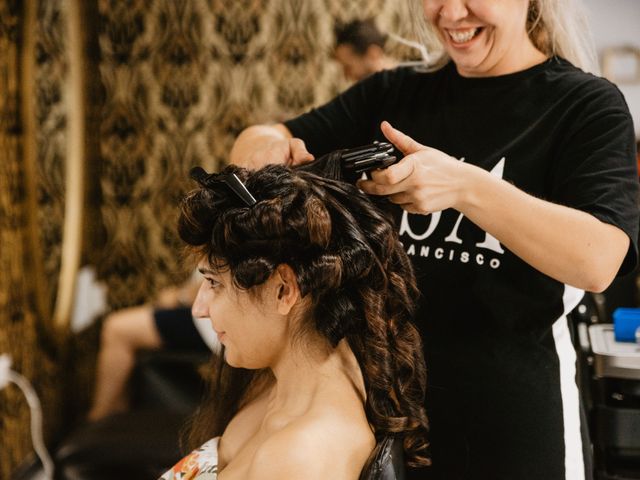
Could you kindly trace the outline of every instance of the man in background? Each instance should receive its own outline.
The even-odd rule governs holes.
[[[387,56],[384,49],[387,36],[379,31],[372,19],[355,20],[346,24],[339,24],[335,29],[336,43],[334,54],[336,60],[341,64],[346,78],[351,81],[358,81],[376,72],[381,70],[394,68],[397,64],[395,60]]]

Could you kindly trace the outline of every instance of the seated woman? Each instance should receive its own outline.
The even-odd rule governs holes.
[[[423,406],[426,376],[420,337],[411,320],[417,295],[412,268],[389,217],[352,185],[279,165],[271,165],[254,172],[231,166],[218,174],[199,176],[200,188],[188,194],[183,201],[178,233],[196,255],[204,280],[193,306],[193,316],[209,318],[224,348],[216,364],[210,400],[204,404],[192,422],[189,443],[200,447],[163,475],[161,479],[336,479],[358,479],[377,442],[392,435],[402,440],[405,460],[410,465],[428,465],[426,434],[427,422]],[[247,188],[241,197],[227,185],[234,174]]]

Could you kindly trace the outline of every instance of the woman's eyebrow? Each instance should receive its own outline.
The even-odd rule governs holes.
[[[197,271],[203,275],[207,275],[205,274],[213,275],[217,273],[212,270],[212,269],[204,267],[199,267]]]

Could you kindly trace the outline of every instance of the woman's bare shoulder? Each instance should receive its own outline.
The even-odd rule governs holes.
[[[338,479],[358,478],[359,471],[373,449],[375,442],[373,434],[367,425],[340,415],[332,416],[327,411],[311,413],[299,418],[274,434],[260,446],[255,455],[247,479],[261,479],[304,478],[310,480],[332,478]]]

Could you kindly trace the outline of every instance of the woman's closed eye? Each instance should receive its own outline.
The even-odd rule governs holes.
[[[210,288],[215,289],[219,288],[222,284],[214,279],[209,277],[205,277],[205,280],[210,284]]]

